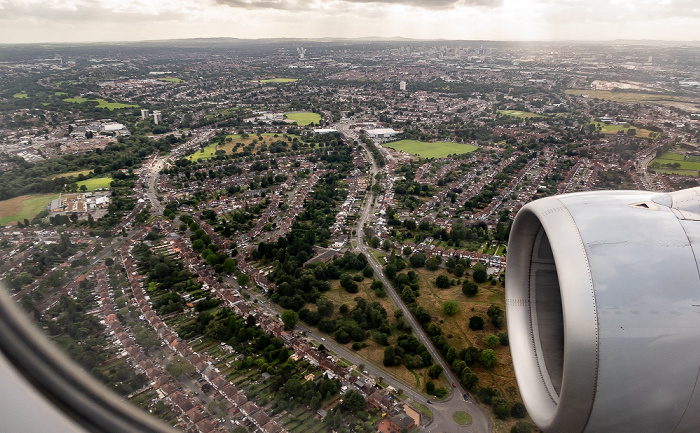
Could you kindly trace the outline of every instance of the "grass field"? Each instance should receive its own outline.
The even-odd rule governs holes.
[[[602,134],[615,134],[621,131],[626,132],[630,129],[635,129],[636,131],[635,137],[648,138],[656,138],[657,133],[649,130],[622,125],[616,125],[593,121],[592,123],[601,129]]]
[[[466,412],[460,411],[453,413],[453,419],[455,423],[462,426],[471,424],[472,420],[472,419],[471,415]]]
[[[41,211],[54,199],[58,197],[58,194],[43,194],[39,195],[25,195],[2,201],[0,201],[0,225],[6,225],[13,222],[20,221],[26,218],[30,220]]]
[[[157,78],[157,80],[161,81],[179,83],[183,81],[183,80],[179,78],[175,77],[166,77],[164,78]]]
[[[93,170],[84,170],[80,171],[77,171],[60,174],[52,177],[52,179],[62,178],[71,177],[76,177],[81,174],[86,175],[87,175]]]
[[[675,96],[659,94],[654,94],[630,92],[618,92],[599,90],[573,89],[569,89],[564,92],[568,94],[587,96],[591,98],[595,98],[619,102],[632,102],[665,101],[681,101],[685,99]]]
[[[296,122],[298,125],[303,126],[309,125],[312,122],[317,124],[321,119],[321,115],[316,113],[308,112],[300,112],[296,113],[285,113],[285,116],[289,119]]]
[[[104,188],[108,188],[113,179],[110,176],[105,178],[94,178],[83,181],[77,182],[78,188],[85,184],[88,191],[93,191],[97,189]]]
[[[54,92],[54,95],[57,96],[68,96],[68,93],[64,92],[56,91],[58,92]]]
[[[453,154],[462,154],[472,152],[478,149],[478,147],[469,145],[451,142],[423,142],[415,140],[402,140],[383,144],[383,146],[402,151],[411,154],[427,158],[443,158]]]
[[[470,299],[462,293],[461,283],[445,289],[439,289],[435,284],[435,280],[438,275],[444,274],[453,279],[454,275],[449,274],[443,269],[433,272],[425,268],[413,269],[417,273],[420,287],[420,295],[417,299],[417,303],[428,311],[435,322],[440,323],[442,334],[448,343],[459,351],[471,345],[482,349],[487,347],[486,340],[488,335],[507,331],[506,327],[500,330],[496,329],[491,323],[486,313],[490,305],[496,305],[505,311],[505,299],[504,288],[499,284],[493,287],[488,283],[479,285],[479,293]],[[479,378],[479,386],[488,386],[500,390],[504,397],[512,403],[518,399],[517,389],[510,351],[508,347],[499,345],[493,348],[499,361],[495,366],[487,369],[477,363],[470,367]],[[442,305],[446,300],[455,300],[458,304],[461,311],[452,316],[448,316],[443,312]],[[486,322],[484,330],[478,331],[471,330],[467,325],[473,315],[481,316]]]
[[[235,149],[237,153],[242,153],[245,146],[252,144],[253,139],[258,139],[257,135],[252,135],[247,138],[243,138],[238,134],[231,134],[226,136],[231,138],[232,142],[228,142],[223,146],[219,146],[216,144],[211,144],[189,156],[186,158],[192,161],[196,161],[202,159],[209,159],[215,156],[217,150],[224,150],[227,154],[231,154]],[[254,152],[257,152],[263,144],[268,145],[276,141],[280,140],[288,142],[286,138],[281,134],[267,133],[262,134],[263,140],[258,142],[255,146]],[[236,145],[239,145],[238,150],[236,150]],[[295,136],[289,135],[293,138]]]
[[[24,99],[28,98],[28,96],[25,92],[21,92],[13,95],[14,98],[20,99]]]
[[[544,116],[539,114],[528,112],[513,110],[499,110],[498,112],[503,115],[511,116],[521,118],[531,118],[546,117]]]
[[[260,80],[261,83],[287,83],[294,82],[298,81],[298,79],[290,78],[276,78],[272,79]]]
[[[700,170],[700,162],[696,162],[692,160],[686,160],[684,155],[671,151],[663,153],[660,157],[656,158],[649,163],[649,168],[659,173],[697,177]],[[679,167],[662,167],[666,164],[673,164],[675,163],[679,164]],[[658,162],[659,167],[652,167]]]
[[[98,102],[97,108],[106,108],[110,110],[125,108],[129,108],[138,107],[138,105],[118,103],[114,102],[109,102],[105,100],[100,98],[94,99],[90,99],[79,97],[74,98],[64,98],[63,101],[73,103],[77,103],[81,104],[85,102],[90,101]]]

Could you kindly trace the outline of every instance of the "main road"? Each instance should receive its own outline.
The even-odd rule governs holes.
[[[467,432],[492,432],[492,422],[488,413],[480,406],[476,404],[470,398],[467,402],[462,398],[467,392],[451,371],[449,366],[437,350],[420,325],[400,297],[392,284],[384,275],[382,267],[370,253],[364,241],[364,227],[374,206],[375,196],[370,187],[367,198],[356,228],[356,237],[357,249],[368,257],[368,261],[379,279],[383,283],[392,302],[402,310],[405,317],[419,340],[427,349],[436,363],[442,366],[447,383],[447,387],[452,392],[446,400],[432,402],[431,409],[435,416],[435,421],[425,430],[429,432],[452,432],[457,426],[452,420],[452,414],[458,411],[467,411],[472,417],[472,423],[468,426],[458,429]],[[365,144],[360,141],[370,163],[370,186],[379,171],[374,157]],[[336,128],[347,138],[353,140],[357,136],[340,123]],[[423,403],[427,403],[427,399],[421,395],[417,400]]]

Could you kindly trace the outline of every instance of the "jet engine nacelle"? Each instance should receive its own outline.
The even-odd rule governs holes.
[[[524,403],[535,423],[545,432],[700,432],[700,266],[700,187],[671,193],[632,191],[609,191],[577,193],[541,199],[524,206],[514,220],[510,236],[506,280],[506,309],[511,351],[517,380]]]

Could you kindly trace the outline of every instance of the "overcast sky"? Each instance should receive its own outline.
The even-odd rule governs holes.
[[[421,39],[551,40],[602,40],[625,39],[700,40],[700,0],[324,0],[0,0],[0,43],[37,42],[118,41],[210,37],[258,38],[281,37],[403,37]]]

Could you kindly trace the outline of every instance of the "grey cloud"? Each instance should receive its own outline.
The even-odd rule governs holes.
[[[446,9],[463,6],[480,6],[493,7],[502,5],[502,0],[337,0],[338,5],[359,4],[388,5],[401,5],[417,7],[425,9]],[[217,3],[237,8],[256,9],[300,10],[308,10],[308,2],[301,0],[215,0]]]
[[[112,22],[121,22],[164,21],[182,18],[177,13],[165,10],[157,14],[149,14],[129,11],[117,12],[107,9],[96,3],[82,4],[77,4],[72,8],[56,8],[37,5],[22,4],[11,0],[7,1],[0,0],[0,21],[13,21],[27,19],[59,23],[64,22],[82,22],[100,20],[108,20]]]

